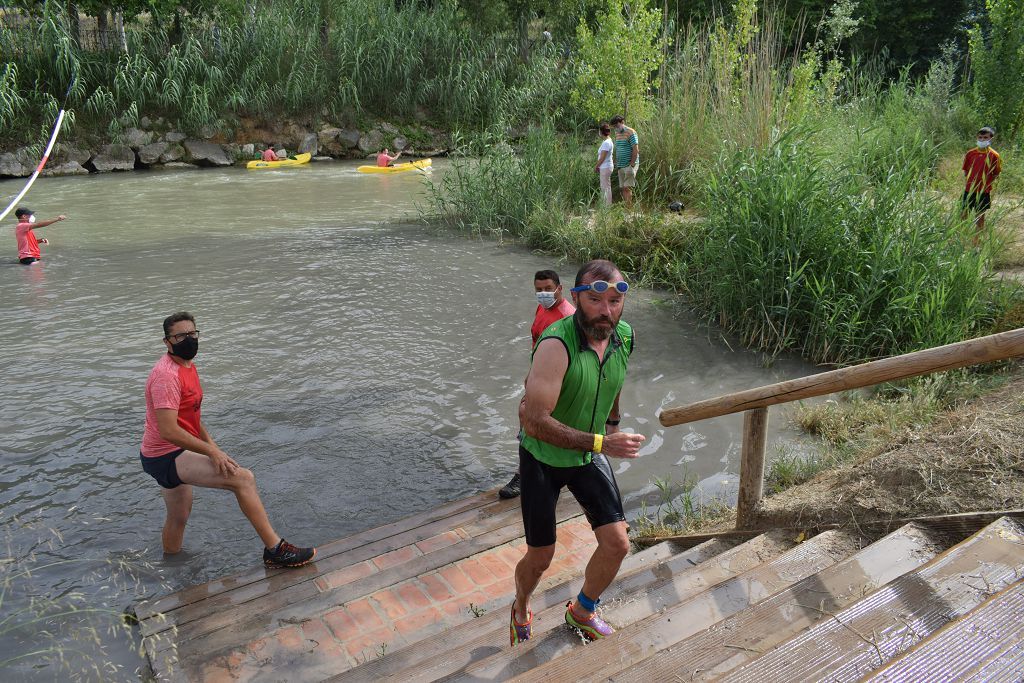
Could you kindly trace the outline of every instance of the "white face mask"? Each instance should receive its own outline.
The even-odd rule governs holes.
[[[36,221],[36,216],[34,215],[30,215],[28,219],[28,222],[31,223],[35,223]]]
[[[991,144],[991,140],[976,140],[976,143],[978,147],[982,149],[986,148]]]
[[[554,305],[556,296],[555,292],[546,292],[542,291],[540,292],[536,292],[536,297],[539,304],[545,309],[549,309]]]

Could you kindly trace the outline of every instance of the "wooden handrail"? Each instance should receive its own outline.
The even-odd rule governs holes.
[[[721,396],[680,407],[666,409],[658,416],[662,425],[668,427],[738,412],[745,412],[736,523],[738,530],[750,529],[756,520],[756,510],[763,492],[764,458],[769,406],[926,374],[995,361],[1024,356],[1024,327],[1014,330],[924,350]]]
[[[879,360],[730,394],[682,406],[663,410],[659,417],[662,426],[673,426],[719,416],[828,394],[926,374],[1016,357],[1024,355],[1024,328],[1005,332]]]

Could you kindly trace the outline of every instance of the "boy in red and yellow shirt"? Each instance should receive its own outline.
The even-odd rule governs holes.
[[[962,219],[966,220],[969,210],[978,213],[975,226],[974,244],[977,245],[984,227],[985,212],[991,207],[991,191],[995,180],[1001,172],[1001,159],[999,154],[989,146],[995,134],[995,130],[987,126],[980,129],[977,136],[976,147],[966,153],[962,166],[966,181],[965,189],[962,200]]]

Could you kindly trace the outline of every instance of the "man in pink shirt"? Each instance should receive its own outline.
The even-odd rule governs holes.
[[[377,155],[377,167],[388,167],[401,156],[400,150],[396,155],[392,156],[389,155],[389,149],[385,148],[381,153]]]
[[[17,222],[15,233],[17,241],[19,261],[23,265],[30,265],[40,260],[41,256],[39,244],[49,244],[47,239],[37,240],[34,230],[66,220],[66,215],[60,215],[56,218],[47,221],[37,222],[35,214],[31,209],[22,207],[15,210]]]
[[[143,469],[162,487],[167,514],[162,536],[164,553],[172,554],[181,551],[185,527],[191,511],[193,498],[192,486],[226,489],[235,494],[239,506],[264,543],[263,563],[272,567],[299,567],[311,561],[315,555],[315,548],[301,548],[288,543],[277,534],[272,527],[258,493],[252,472],[242,467],[219,447],[202,423],[200,412],[203,395],[196,368],[192,361],[198,351],[199,332],[192,314],[181,312],[167,317],[163,322],[164,342],[167,352],[154,366],[145,385],[146,417],[140,455]]]
[[[532,345],[535,346],[540,336],[552,323],[574,314],[576,310],[574,305],[568,300],[564,298],[563,291],[558,274],[552,270],[541,270],[536,273],[534,280],[535,293],[538,303],[534,321],[531,329]],[[503,499],[517,497],[520,493],[520,476],[518,469],[512,478],[499,492],[499,497]],[[522,414],[523,405],[521,401],[520,408]]]

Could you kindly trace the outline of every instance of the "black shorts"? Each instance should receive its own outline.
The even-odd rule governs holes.
[[[965,211],[970,210],[979,213],[983,213],[991,208],[991,204],[990,193],[969,192],[965,191],[962,197],[962,206]]]
[[[567,487],[582,508],[593,530],[607,524],[625,520],[621,497],[611,468],[605,456],[597,454],[589,464],[576,467],[554,467],[538,461],[530,452],[520,446],[521,505],[527,545],[537,547],[553,545],[556,541],[556,505],[561,489]]]
[[[19,262],[23,265],[30,265],[40,260],[39,258],[35,257],[24,257],[19,259]]]
[[[179,449],[157,457],[146,457],[140,451],[140,457],[144,471],[152,476],[163,488],[172,489],[184,483],[177,474],[175,459],[183,453],[185,449]]]

